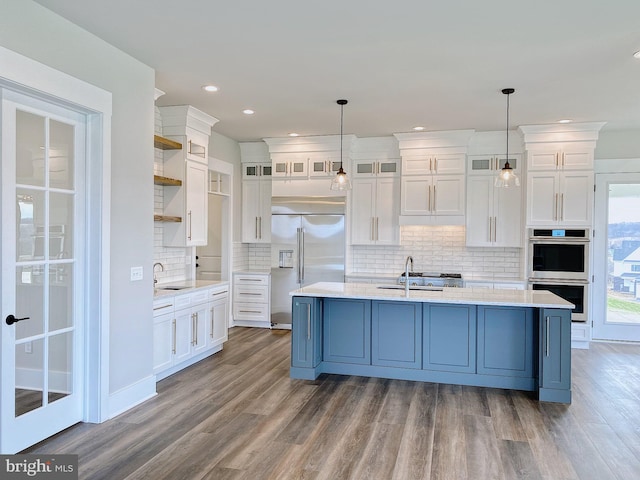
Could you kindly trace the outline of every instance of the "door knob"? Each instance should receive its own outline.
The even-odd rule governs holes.
[[[11,314],[6,317],[6,323],[7,325],[11,325],[20,321],[29,319],[30,317],[17,318],[13,315]]]

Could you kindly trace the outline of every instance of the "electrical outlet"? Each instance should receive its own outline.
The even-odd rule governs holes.
[[[32,352],[32,342],[26,342],[24,345],[24,352],[28,354],[31,354]]]
[[[139,281],[143,279],[143,269],[142,265],[137,267],[131,267],[130,276],[130,281]]]

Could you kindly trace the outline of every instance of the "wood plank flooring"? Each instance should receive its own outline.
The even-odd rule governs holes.
[[[401,480],[430,479],[459,480],[514,479],[640,479],[640,345],[593,343],[590,350],[573,350],[573,403],[569,406],[536,402],[529,393],[474,387],[332,375],[324,375],[314,382],[288,379],[290,332],[234,327],[222,352],[158,383],[158,396],[102,425],[78,424],[23,453],[78,453],[81,479],[130,479],[213,480],[236,479],[394,479]]]

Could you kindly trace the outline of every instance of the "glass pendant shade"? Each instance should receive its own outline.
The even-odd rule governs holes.
[[[342,191],[349,190],[352,188],[351,183],[347,175],[341,166],[338,172],[332,181],[330,188],[331,190]]]
[[[520,181],[519,177],[515,174],[507,161],[504,167],[500,172],[496,178],[494,183],[495,187],[503,188],[516,187],[520,187]]]
[[[505,165],[501,170],[495,180],[494,185],[496,187],[501,188],[520,187],[520,180],[511,167],[508,161],[509,155],[509,110],[510,112],[509,103],[509,96],[516,91],[512,88],[506,88],[501,91],[507,96],[506,121],[506,161]]]

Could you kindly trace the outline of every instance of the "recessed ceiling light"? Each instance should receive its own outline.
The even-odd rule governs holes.
[[[209,84],[207,85],[202,86],[202,89],[208,92],[216,92],[220,89],[214,85]]]
[[[293,133],[289,133],[288,136],[293,137],[298,137],[299,135],[298,133],[292,132]]]
[[[634,58],[639,59],[640,59],[640,51],[638,51],[633,54]]]
[[[426,128],[421,126],[417,126],[412,128],[414,129],[412,130],[418,131],[422,131]]]
[[[243,113],[247,115],[253,115],[255,113],[254,110],[249,109],[245,109],[244,111],[243,109]]]
[[[573,121],[570,119],[561,119],[563,120],[559,120],[558,123],[565,124],[570,123]]]

